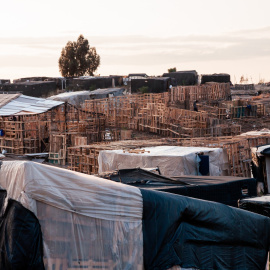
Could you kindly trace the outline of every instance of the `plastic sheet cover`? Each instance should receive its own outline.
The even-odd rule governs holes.
[[[42,235],[40,225],[38,220],[33,213],[16,201],[9,199],[6,207],[0,206],[4,214],[0,217],[0,248],[1,252],[0,259],[0,269],[5,270],[44,270],[43,258]]]
[[[144,209],[143,218],[144,248],[144,260],[145,268],[159,270],[167,269],[176,265],[187,268],[214,270],[214,269],[225,270],[231,269],[260,270],[265,269],[269,247],[270,235],[270,219],[266,217],[242,210],[217,203],[194,199],[182,196],[155,191],[141,190],[143,197],[143,205]]]
[[[223,175],[224,170],[228,169],[228,158],[223,149],[219,148],[191,147],[165,146],[160,146],[156,147],[145,147],[143,152],[134,153],[122,150],[106,150],[100,151],[98,159],[99,167],[99,173],[121,169],[135,168],[134,167],[146,168],[159,167],[162,175],[169,177],[173,177],[183,175],[198,175],[198,164],[197,153],[204,153],[205,155],[209,155],[210,167],[210,176],[218,176]]]
[[[266,195],[264,196],[252,198],[243,199],[239,201],[239,207],[246,210],[262,215],[269,217],[270,217],[270,195]]]
[[[44,259],[46,269],[90,268],[108,269],[143,269],[142,209],[142,197],[139,189],[99,178],[59,168],[31,162],[21,161],[5,161],[2,166],[0,173],[0,184],[2,188],[7,190],[8,196],[19,202],[34,213],[40,222],[43,235]]]

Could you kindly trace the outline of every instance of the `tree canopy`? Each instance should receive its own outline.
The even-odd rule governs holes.
[[[65,47],[61,50],[61,55],[58,61],[59,66],[59,70],[62,76],[66,77],[81,76],[88,75],[92,76],[97,69],[100,64],[100,57],[97,53],[95,47],[90,47],[88,40],[84,38],[81,34],[75,42],[68,41]]]
[[[176,72],[176,67],[172,68],[169,68],[168,71],[169,73],[174,72]]]

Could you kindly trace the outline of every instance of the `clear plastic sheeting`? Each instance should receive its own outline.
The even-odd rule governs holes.
[[[46,269],[75,269],[79,268],[94,269],[106,269],[109,265],[109,269],[143,269],[142,207],[142,198],[140,190],[136,188],[91,176],[41,164],[23,161],[5,161],[0,172],[0,184],[2,188],[7,190],[8,196],[20,202],[27,208],[36,214],[40,222],[43,235],[44,253],[44,260]]]
[[[75,269],[81,266],[89,266],[85,269],[143,269],[142,238],[141,229],[141,225],[137,222],[114,221],[90,218],[56,208],[45,204],[41,202],[37,202],[37,208],[38,218],[42,228],[44,243],[44,251],[45,255],[44,262],[46,269],[53,269],[57,265],[62,266],[62,269]]]
[[[154,167],[158,166],[162,174],[168,177],[174,177],[184,175],[198,175],[198,163],[197,154],[202,153],[205,155],[209,155],[209,168],[211,176],[218,176],[226,174],[226,170],[228,169],[228,159],[227,155],[222,148],[191,147],[167,146],[160,146],[156,147],[147,147],[142,150],[128,152],[124,150],[106,150],[100,151],[98,159],[99,165],[99,173],[103,173],[107,171],[112,171],[118,169],[124,169],[137,167],[144,168]]]

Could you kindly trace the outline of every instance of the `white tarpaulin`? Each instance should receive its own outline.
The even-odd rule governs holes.
[[[46,269],[76,269],[83,265],[102,269],[113,269],[113,265],[117,269],[143,269],[142,211],[142,196],[139,189],[99,178],[59,168],[26,161],[4,161],[0,173],[0,187],[6,189],[9,197],[21,202],[25,207],[35,213],[40,222],[43,235],[44,247],[44,260],[46,264]]]
[[[169,146],[159,146],[157,147],[149,147],[145,148],[141,151],[130,151],[130,152],[122,150],[106,150],[100,151],[98,159],[99,165],[99,173],[121,169],[133,168],[137,167],[144,168],[150,168],[158,166],[162,174],[168,177],[172,177],[184,175],[198,175],[198,153],[202,153],[205,155],[209,155],[209,168],[211,176],[217,176],[224,175],[228,165],[228,159],[227,155],[222,148],[189,147]]]
[[[52,96],[47,99],[54,100],[68,102],[68,103],[76,106],[80,106],[81,104],[85,102],[85,100],[89,100],[91,91],[90,91],[85,90],[85,91],[67,92]]]
[[[268,135],[270,134],[270,130],[265,128],[265,129],[253,131],[251,131],[244,133],[240,134],[240,136],[257,136]]]

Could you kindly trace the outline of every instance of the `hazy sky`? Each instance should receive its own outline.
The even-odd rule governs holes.
[[[155,0],[139,0],[131,2],[127,0],[72,1],[52,0],[43,1],[33,0],[9,0],[1,3],[0,28],[0,79],[12,79],[29,76],[60,76],[58,69],[58,60],[61,50],[69,40],[74,41],[82,33],[89,41],[91,46],[95,46],[101,58],[101,66],[96,72],[101,75],[125,74],[139,72],[151,75],[159,75],[166,72],[168,68],[175,67],[179,70],[197,70],[198,74],[221,73],[229,73],[233,82],[238,82],[241,75],[248,77],[249,81],[256,83],[260,78],[270,82],[270,0],[229,0],[225,1],[209,0],[169,0],[165,1]]]

